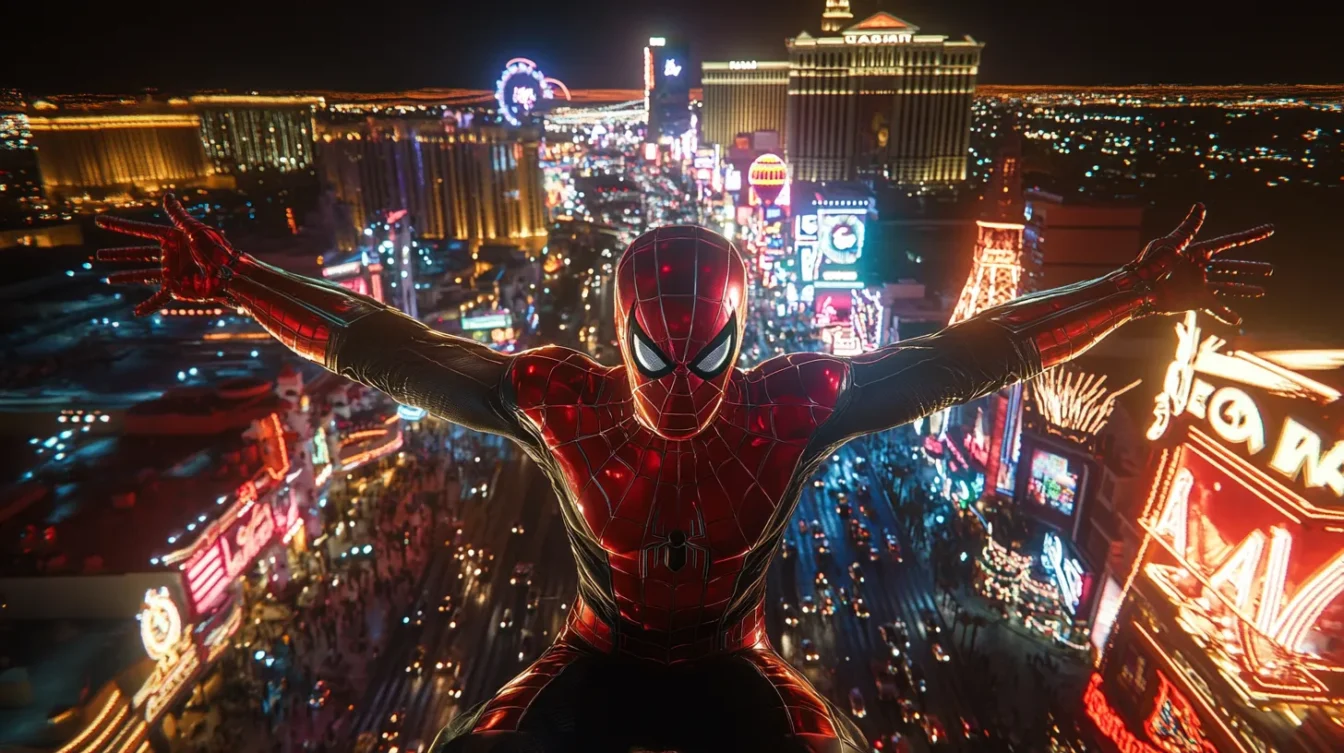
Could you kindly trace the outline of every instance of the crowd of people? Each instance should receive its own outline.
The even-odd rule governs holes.
[[[220,688],[202,708],[188,750],[200,753],[245,750],[288,752],[341,750],[349,746],[350,724],[380,655],[391,621],[405,615],[418,598],[422,576],[438,548],[434,538],[459,515],[467,493],[488,483],[496,454],[486,438],[428,419],[405,431],[406,444],[400,451],[334,482],[324,509],[327,539],[312,549],[313,566],[276,593],[265,576],[249,579],[243,595],[246,621],[234,640],[236,648],[217,663]]]

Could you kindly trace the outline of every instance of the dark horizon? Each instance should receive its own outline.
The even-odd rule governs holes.
[[[642,86],[639,58],[649,35],[687,40],[694,65],[703,59],[784,59],[783,40],[805,29],[817,34],[823,0],[747,0],[730,4],[708,1],[612,3],[606,0],[571,0],[561,12],[551,3],[517,0],[503,13],[488,5],[455,10],[427,0],[407,0],[381,18],[360,9],[318,13],[296,2],[269,2],[266,14],[220,13],[217,5],[184,4],[140,19],[114,5],[91,5],[77,12],[48,3],[11,12],[12,29],[26,31],[10,41],[9,73],[0,84],[32,93],[126,93],[144,90],[340,90],[373,92],[434,87],[489,89],[507,58],[523,56],[574,88],[636,88]],[[1017,7],[980,0],[954,2],[858,0],[852,4],[856,21],[884,9],[927,31],[955,38],[968,34],[987,45],[979,79],[984,84],[1100,86],[1150,84],[1315,84],[1344,82],[1344,57],[1303,35],[1322,19],[1307,12],[1289,10],[1249,19],[1210,2],[1160,3],[1145,0],[1127,5],[1124,17],[1078,14],[1077,3],[1048,0]]]

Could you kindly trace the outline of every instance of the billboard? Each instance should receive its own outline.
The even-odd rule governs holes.
[[[1344,596],[1344,442],[1331,432],[1340,391],[1303,371],[1339,370],[1339,360],[1325,351],[1247,351],[1228,347],[1225,338],[1204,333],[1198,316],[1192,312],[1176,325],[1177,347],[1155,403],[1148,435],[1159,447],[1148,503],[1140,519],[1148,554],[1135,566],[1147,593],[1170,603],[1181,616],[1175,627],[1190,635],[1236,693],[1256,705],[1273,702],[1344,704],[1344,647],[1340,625],[1344,610],[1335,604]]]
[[[818,288],[861,288],[857,264],[863,253],[867,209],[841,209],[819,208],[815,215],[800,217],[799,229],[811,229],[815,226],[815,244],[801,244],[811,246],[806,254],[806,259],[800,247],[800,261],[804,266],[804,281],[814,281]]]
[[[1072,516],[1081,490],[1081,482],[1084,471],[1080,464],[1060,454],[1041,448],[1033,448],[1027,485],[1027,499],[1038,505],[1047,506],[1066,516]]]
[[[816,290],[814,302],[814,325],[819,328],[843,325],[849,325],[852,320],[852,299],[849,290]]]
[[[678,138],[690,128],[689,94],[693,72],[687,47],[681,44],[669,43],[664,39],[661,45],[651,45],[648,63],[651,67],[652,85],[649,95],[650,125],[650,138],[665,136]]]

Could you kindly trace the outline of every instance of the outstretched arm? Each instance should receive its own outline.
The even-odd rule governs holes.
[[[299,355],[334,372],[387,393],[399,402],[425,409],[438,416],[470,428],[513,437],[524,435],[512,411],[505,407],[502,385],[509,358],[473,341],[442,334],[386,305],[333,284],[288,273],[233,249],[220,232],[194,219],[171,194],[163,202],[173,226],[161,226],[109,217],[98,217],[100,227],[156,241],[158,245],[101,250],[97,256],[100,261],[159,263],[159,269],[111,273],[111,283],[158,283],[161,289],[134,309],[137,317],[153,313],[170,300],[222,302],[247,312],[265,329]]]
[[[1216,260],[1212,257],[1229,249],[1264,239],[1274,232],[1269,225],[1192,244],[1204,217],[1204,208],[1197,204],[1177,230],[1148,244],[1136,260],[1101,278],[1024,297],[984,312],[930,336],[909,340],[846,360],[849,381],[835,413],[821,428],[820,440],[829,445],[865,433],[892,428],[950,406],[980,397],[1077,357],[1125,323],[1148,315],[1202,309],[1230,325],[1241,321],[1221,300],[1263,296],[1262,287],[1231,281],[1242,275],[1260,280],[1272,273],[1272,266],[1262,262]]]

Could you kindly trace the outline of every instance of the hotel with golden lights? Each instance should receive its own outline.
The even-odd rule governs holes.
[[[760,131],[777,131],[782,145],[787,141],[785,129],[790,65],[788,61],[737,60],[739,61],[702,62],[702,141],[728,147],[738,134]]]
[[[201,118],[184,102],[180,105],[139,105],[105,111],[65,110],[39,102],[28,119],[45,191],[49,197],[103,196],[134,191],[156,191],[168,187],[200,186],[214,183],[215,170],[205,154],[200,135]]]
[[[314,166],[314,112],[325,103],[321,97],[301,96],[213,95],[196,95],[188,99],[200,120],[200,138],[216,170],[222,173],[273,175],[309,171]]]
[[[358,231],[373,222],[379,209],[406,208],[420,237],[431,239],[460,239],[474,244],[511,244],[537,251],[544,243],[548,230],[545,217],[545,197],[540,166],[540,132],[530,128],[512,129],[490,125],[456,126],[442,120],[368,119],[353,123],[321,124],[317,147],[325,177],[335,188],[337,197],[351,208],[351,218]]]
[[[828,0],[819,37],[804,32],[786,41],[790,63],[785,131],[788,135],[787,154],[795,179],[810,181],[857,180],[872,179],[890,181],[920,191],[956,184],[966,179],[972,102],[983,44],[969,37],[957,40],[942,35],[922,33],[916,25],[883,11],[854,24],[847,0]]]

